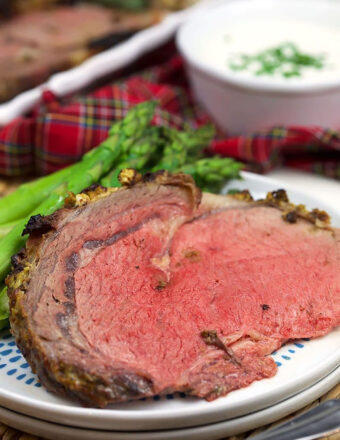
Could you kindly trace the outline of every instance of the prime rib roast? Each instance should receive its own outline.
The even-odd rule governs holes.
[[[66,207],[47,217],[33,216],[25,229],[31,234],[25,249],[13,258],[14,269],[8,280],[11,314],[11,328],[20,349],[47,389],[79,400],[85,404],[103,407],[109,403],[179,391],[211,400],[261,379],[274,376],[277,368],[270,354],[286,341],[303,337],[314,338],[324,335],[340,324],[340,230],[331,227],[326,213],[316,209],[310,212],[303,207],[292,205],[283,189],[270,193],[264,200],[254,201],[247,192],[226,196],[201,193],[190,176],[163,172],[141,176],[132,170],[124,170],[120,177],[124,186],[119,189],[89,188],[82,194],[68,198]]]
[[[106,8],[99,5],[83,4],[84,5],[64,6],[56,7],[50,10],[31,11],[0,23],[0,63],[3,67],[0,71],[0,102],[9,99],[24,90],[40,84],[47,80],[51,74],[74,66],[80,63],[90,56],[127,38],[136,32],[160,21],[163,15],[159,10],[153,9],[141,12],[130,12]]]

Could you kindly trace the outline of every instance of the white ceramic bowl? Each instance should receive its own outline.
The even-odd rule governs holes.
[[[227,34],[228,27],[246,20],[264,19],[268,22],[280,19],[297,20],[340,29],[340,0],[226,0],[216,2],[209,8],[197,12],[181,27],[177,35],[177,45],[186,62],[190,81],[197,100],[203,104],[219,126],[230,134],[239,134],[261,129],[276,125],[316,125],[334,129],[340,129],[340,76],[333,72],[333,76],[321,76],[311,81],[296,80],[274,81],[269,78],[245,76],[213,64],[203,53],[202,48],[206,41],[222,26]],[[257,37],[249,32],[249,39]],[[272,41],[268,41],[269,47]]]

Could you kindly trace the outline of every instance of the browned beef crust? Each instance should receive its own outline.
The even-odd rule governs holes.
[[[154,394],[152,382],[145,376],[128,371],[123,367],[111,372],[109,376],[87,371],[86,367],[78,367],[65,363],[46,354],[39,336],[32,328],[25,302],[25,297],[30,281],[31,276],[39,263],[41,246],[54,234],[64,219],[70,215],[71,211],[81,211],[87,204],[95,202],[112,194],[121,195],[135,188],[146,186],[176,186],[186,193],[188,202],[191,203],[193,209],[200,203],[201,193],[190,176],[182,174],[170,175],[166,172],[159,172],[142,176],[133,170],[124,170],[121,174],[122,188],[105,188],[96,184],[77,195],[70,194],[66,202],[66,207],[49,216],[43,217],[39,215],[32,217],[25,228],[25,233],[29,233],[30,237],[25,248],[12,258],[13,270],[7,279],[8,290],[11,312],[10,319],[12,332],[15,337],[18,346],[33,370],[47,389],[60,395],[67,396],[92,405],[103,406],[116,399],[125,400],[133,399],[139,396],[150,396]],[[69,296],[69,300],[65,306],[65,313],[70,316],[75,312],[72,305],[73,293],[72,283],[66,286],[67,290],[65,294]],[[67,268],[70,272],[74,271],[76,264],[75,258],[68,259]],[[75,347],[78,356],[87,356],[91,359],[91,354]],[[63,328],[63,316],[59,314],[59,328]],[[68,336],[65,329],[65,336]]]
[[[54,298],[53,304],[46,305],[55,310],[56,325],[49,337],[62,347],[54,352],[47,348],[44,332],[39,334],[37,323],[31,320],[32,304],[28,304],[26,292],[34,288],[37,296],[34,308],[39,304],[39,285],[31,286],[31,279],[36,270],[49,271],[40,260],[41,251],[47,243],[58,239],[61,230],[68,221],[76,221],[77,216],[104,199],[111,198],[113,204],[127,204],[142,197],[156,197],[164,190],[165,196],[170,196],[172,192],[166,192],[163,188],[172,187],[179,191],[176,197],[185,204],[185,217],[182,221],[189,221],[204,211],[220,206],[270,206],[280,209],[284,220],[292,224],[301,218],[310,222],[312,227],[329,229],[329,218],[325,212],[314,210],[310,212],[302,205],[296,206],[290,203],[284,191],[280,190],[269,194],[265,200],[254,202],[248,192],[224,197],[204,194],[201,206],[201,191],[195,186],[191,177],[183,174],[170,175],[166,171],[142,176],[133,170],[124,170],[119,177],[124,187],[119,189],[93,186],[76,195],[71,194],[66,203],[66,207],[47,217],[35,216],[28,223],[25,230],[30,236],[25,249],[13,257],[13,270],[7,279],[11,313],[10,317],[11,329],[18,346],[40,380],[50,391],[79,400],[84,403],[102,407],[112,401],[133,399],[153,395],[158,391],[148,372],[131,369],[123,363],[112,368],[100,367],[100,354],[90,348],[87,343],[78,335],[74,338],[76,325],[74,289],[74,281],[72,277],[77,267],[78,261],[77,253],[71,254],[67,260],[65,270],[68,275],[65,282],[64,302],[60,304],[60,298]],[[139,224],[126,227],[126,231],[120,231],[107,239],[109,244],[138,229]],[[65,340],[70,347],[70,356],[63,359],[61,355]],[[91,250],[102,244],[93,240],[85,242],[85,247]],[[80,360],[74,363],[70,360],[72,357]],[[41,322],[41,328],[46,324]]]

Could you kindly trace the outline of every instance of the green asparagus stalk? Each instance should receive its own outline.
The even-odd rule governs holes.
[[[129,111],[121,122],[113,125],[109,131],[109,137],[118,134],[124,134],[126,142],[121,150],[126,153],[134,142],[143,135],[145,130],[149,127],[151,121],[154,115],[157,101],[149,101],[137,105],[131,109]]]
[[[19,222],[17,224],[7,235],[0,240],[0,280],[3,280],[9,271],[11,264],[11,256],[18,252],[26,242],[27,237],[22,236],[22,232],[31,215],[28,215]],[[42,202],[32,213],[32,215],[40,214],[43,215],[47,215],[52,213],[63,205],[65,197],[67,194],[67,184],[63,183],[50,194],[47,199]]]
[[[170,141],[181,143],[186,152],[187,156],[193,156],[197,159],[199,156],[203,156],[204,150],[209,144],[213,138],[215,134],[215,130],[214,126],[210,124],[206,124],[194,130],[185,130],[179,131],[173,128],[164,127],[164,136]]]
[[[200,129],[189,131],[178,131],[167,127],[164,131],[167,144],[164,149],[162,159],[153,167],[153,171],[164,169],[170,171],[174,171],[178,169],[190,160],[193,156],[197,159],[203,155],[203,149],[208,146],[213,137],[215,132],[213,127],[211,125],[207,125],[199,128]]]
[[[0,287],[0,330],[8,326],[9,307],[7,293],[7,287],[3,285],[3,286]]]
[[[132,145],[129,150],[120,160],[119,164],[106,175],[102,178],[100,182],[103,186],[112,187],[121,186],[118,177],[121,170],[125,168],[133,168],[139,171],[143,170],[156,154],[158,150],[162,149],[163,140],[160,135],[161,130],[160,127],[152,126],[145,130],[143,136]]]
[[[15,226],[19,223],[21,219],[16,220],[12,221],[11,222],[0,225],[0,239],[9,233],[13,228]]]
[[[154,114],[155,102],[147,102],[136,106],[131,109],[123,120],[115,124],[111,130],[109,138],[106,140],[95,149],[86,154],[80,162],[76,166],[72,166],[72,173],[69,174],[67,181],[63,183],[53,190],[47,198],[27,216],[22,219],[7,235],[0,240],[0,281],[4,279],[10,268],[10,257],[14,254],[19,251],[26,241],[26,237],[22,237],[21,233],[30,216],[38,214],[44,215],[48,215],[63,206],[64,200],[67,196],[69,191],[77,193],[94,183],[99,181],[102,175],[108,172],[123,151],[127,150],[132,141],[131,138],[141,134],[149,125]]]
[[[32,182],[20,185],[18,189],[10,194],[0,199],[0,225],[9,223],[19,219],[27,215],[47,197],[51,191],[67,179],[68,175],[73,171],[74,165],[44,177],[40,178]]]
[[[110,144],[105,141],[105,147],[101,144],[96,153],[92,155],[90,159],[80,162],[78,167],[73,169],[74,173],[69,176],[68,182],[64,182],[52,191],[46,199],[27,216],[20,220],[9,233],[0,240],[0,280],[3,280],[10,268],[10,256],[18,252],[25,242],[27,237],[21,235],[24,228],[30,217],[37,214],[48,215],[52,213],[56,210],[62,207],[69,191],[77,193],[86,187],[96,182],[105,171],[107,171],[112,164],[120,154],[119,144],[112,142],[112,151],[106,147]]]
[[[102,166],[103,174],[107,172],[113,164],[112,159],[112,147],[118,139],[125,141],[123,147],[127,151],[135,139],[139,137],[148,126],[154,114],[156,102],[152,101],[138,105],[131,109],[123,120],[113,125],[109,133],[109,138],[98,147],[85,154],[80,162],[32,182],[21,185],[16,191],[0,199],[0,225],[6,224],[22,218],[29,214],[44,201],[49,194],[62,183],[68,180],[69,176],[76,174],[78,177],[88,169],[92,168],[95,160],[102,161]],[[88,174],[87,182],[92,183],[94,182]]]
[[[201,159],[195,162],[182,166],[177,170],[192,175],[196,183],[202,190],[212,192],[219,192],[226,180],[240,178],[239,173],[243,165],[242,163],[237,162],[230,158],[222,158],[218,156],[212,156],[214,157]]]
[[[19,221],[9,233],[0,240],[0,279],[4,280],[10,269],[11,263],[10,257],[20,250],[24,245],[27,239],[27,236],[23,236],[22,232],[25,226],[32,215],[38,214],[47,215],[52,213],[57,209],[63,206],[64,200],[68,193],[66,183],[62,183],[59,187],[54,190],[32,213]],[[3,287],[0,293],[0,329],[7,327],[9,323],[8,321],[9,311],[7,292],[7,287]]]

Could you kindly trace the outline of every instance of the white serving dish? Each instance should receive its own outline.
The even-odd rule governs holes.
[[[339,107],[340,103],[340,75],[326,76],[321,75],[316,80],[308,81],[292,79],[281,81],[274,81],[269,77],[243,76],[238,72],[233,72],[209,61],[202,54],[202,45],[220,28],[228,32],[228,27],[244,20],[280,20],[282,17],[287,20],[303,20],[319,25],[333,26],[338,29],[340,25],[340,0],[228,0],[217,2],[211,10],[197,11],[183,24],[177,35],[177,45],[186,61],[191,84],[198,101],[204,105],[219,126],[229,134],[236,135],[277,125],[317,125],[335,129],[340,129]],[[257,37],[250,32],[249,39]],[[268,48],[272,44],[268,39]]]
[[[294,395],[298,395],[329,374],[340,365],[340,326],[324,337],[306,341],[295,341],[284,346],[273,355],[275,361],[280,364],[277,374],[273,378],[255,382],[248,387],[233,392],[212,402],[180,395],[172,396],[164,396],[153,399],[116,404],[104,409],[84,408],[69,400],[58,397],[48,392],[42,387],[16,347],[13,338],[4,332],[0,334],[0,406],[23,414],[50,422],[76,427],[112,431],[121,431],[122,438],[131,438],[123,436],[123,432],[136,431],[154,431],[184,428],[230,420],[268,408],[267,416],[273,406]],[[262,198],[267,192],[280,188],[286,188],[292,201],[296,203],[304,203],[309,208],[318,207],[327,211],[331,214],[334,226],[340,227],[340,210],[337,198],[326,200],[313,196],[313,190],[305,194],[296,189],[297,185],[288,185],[283,181],[278,181],[244,171],[242,180],[230,181],[223,192],[231,188],[250,189],[255,198]]]

